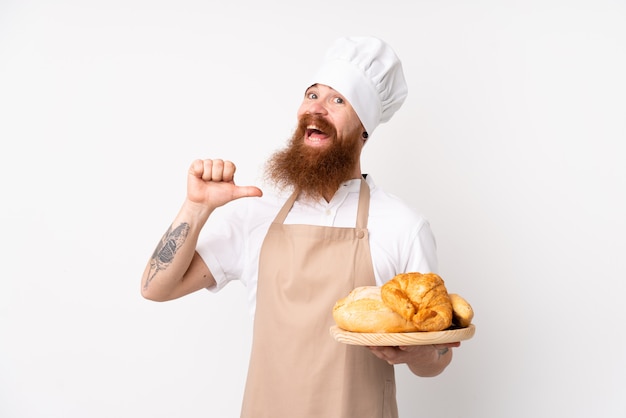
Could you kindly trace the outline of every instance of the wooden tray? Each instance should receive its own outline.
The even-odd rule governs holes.
[[[457,342],[472,338],[475,332],[475,325],[471,323],[468,327],[441,331],[429,332],[388,333],[360,333],[347,331],[342,329],[335,325],[330,328],[330,332],[334,339],[341,343],[353,345],[370,346],[402,346],[439,344]]]

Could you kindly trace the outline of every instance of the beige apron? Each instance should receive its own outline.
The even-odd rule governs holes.
[[[369,206],[369,186],[361,179],[356,228],[346,228],[283,224],[297,197],[296,192],[289,198],[270,227],[261,249],[253,343],[241,417],[247,418],[394,418],[398,416],[396,402],[394,368],[376,357],[366,347],[346,345],[335,341],[328,331],[333,324],[332,309],[335,302],[346,295],[355,287],[375,284],[368,239],[367,223]]]

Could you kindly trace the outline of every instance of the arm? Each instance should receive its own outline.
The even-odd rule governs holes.
[[[141,295],[149,300],[162,301],[174,299],[204,288],[215,286],[215,280],[204,262],[195,250],[200,231],[213,211],[229,202],[239,198],[262,195],[261,189],[251,186],[236,186],[234,182],[235,165],[231,162],[219,160],[197,160],[192,163],[188,173],[187,196],[179,212],[157,246],[146,266],[141,281]]]
[[[369,347],[373,354],[379,358],[386,361],[390,364],[397,364],[406,363],[409,368],[415,375],[423,377],[433,377],[439,375],[448,365],[452,359],[452,352],[451,348],[460,346],[460,342],[455,343],[401,347]]]

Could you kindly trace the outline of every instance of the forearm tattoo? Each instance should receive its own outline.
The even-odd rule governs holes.
[[[171,264],[177,251],[181,248],[185,241],[190,228],[189,224],[184,222],[172,230],[172,226],[170,226],[157,246],[150,260],[150,269],[148,277],[144,285],[144,289],[147,288],[152,280],[159,271],[164,270]]]
[[[449,348],[447,347],[443,347],[445,348],[437,349],[437,350],[440,357],[446,354],[449,350]]]

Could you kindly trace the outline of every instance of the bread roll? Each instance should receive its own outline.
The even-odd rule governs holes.
[[[412,321],[419,331],[440,331],[449,328],[452,323],[452,305],[443,280],[437,275],[433,273],[424,274],[414,272],[399,274],[383,285],[381,289],[381,297],[385,304],[407,321]]]
[[[381,296],[381,288],[377,286],[362,286],[354,289],[344,298],[337,301],[333,308],[333,317],[337,325],[342,329],[353,332],[379,333],[404,332],[410,332],[417,331],[417,327],[410,321],[406,320],[383,303]]]
[[[463,328],[467,327],[470,325],[474,315],[473,309],[469,303],[462,297],[460,295],[451,293],[449,296],[452,304],[453,312],[453,324]]]

